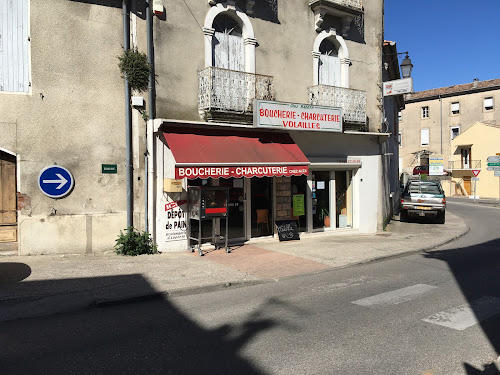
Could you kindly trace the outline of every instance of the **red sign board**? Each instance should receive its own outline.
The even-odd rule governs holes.
[[[472,170],[473,175],[476,177],[477,177],[481,170]]]
[[[262,177],[285,176],[293,176],[308,175],[309,171],[308,166],[242,166],[238,167],[232,166],[222,166],[218,167],[175,167],[175,179],[190,178],[221,178]]]

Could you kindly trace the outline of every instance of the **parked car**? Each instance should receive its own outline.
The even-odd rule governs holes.
[[[438,224],[445,224],[445,218],[446,200],[445,195],[440,183],[436,181],[432,181],[410,180],[404,189],[401,196],[400,217],[401,222],[407,221],[410,216],[417,216],[421,217],[432,216]]]
[[[414,167],[413,171],[413,175],[427,174],[428,176],[429,172],[429,165],[420,165],[422,166],[418,166]],[[449,171],[444,169],[442,175],[446,176],[450,175],[450,173]]]
[[[418,166],[414,167],[413,171],[413,175],[428,174],[429,174],[429,166],[427,165],[420,165],[422,166]]]

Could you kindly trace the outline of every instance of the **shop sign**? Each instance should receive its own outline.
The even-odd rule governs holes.
[[[195,178],[221,178],[262,177],[285,176],[293,176],[308,175],[309,171],[308,166],[239,166],[241,167],[232,166],[230,167],[175,167],[175,179],[188,178],[192,179]]]
[[[305,215],[304,195],[305,194],[296,194],[294,195],[293,196],[293,216],[301,216]]]
[[[186,234],[187,224],[187,200],[181,200],[169,202],[165,204],[165,217],[166,221],[165,223],[166,235],[165,240],[168,241],[186,240],[187,238]]]
[[[383,95],[386,96],[403,95],[401,94],[413,93],[413,82],[411,77],[397,80],[383,82]]]
[[[433,176],[438,175],[443,175],[444,171],[444,162],[443,155],[435,154],[434,154],[429,157],[429,175]]]
[[[254,104],[254,126],[261,128],[270,128],[292,130],[303,131],[305,130],[316,131],[342,132],[342,112],[341,108],[319,106],[304,104],[288,103],[272,101],[256,100]]]

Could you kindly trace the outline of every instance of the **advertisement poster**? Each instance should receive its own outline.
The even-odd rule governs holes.
[[[180,200],[166,203],[165,207],[166,225],[165,223],[166,235],[165,239],[168,243],[169,241],[186,240],[187,238],[186,234],[187,224],[187,200]]]
[[[429,175],[443,175],[444,169],[444,164],[443,155],[434,154],[429,156]]]
[[[305,215],[304,195],[305,194],[295,194],[297,195],[293,195],[293,216],[300,216]]]

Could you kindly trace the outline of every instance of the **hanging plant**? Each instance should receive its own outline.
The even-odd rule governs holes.
[[[122,78],[127,78],[131,88],[140,92],[146,91],[148,88],[149,78],[151,69],[151,65],[148,63],[146,54],[138,51],[137,46],[126,51],[125,50],[121,56],[118,56],[119,62],[119,67],[122,74]]]

